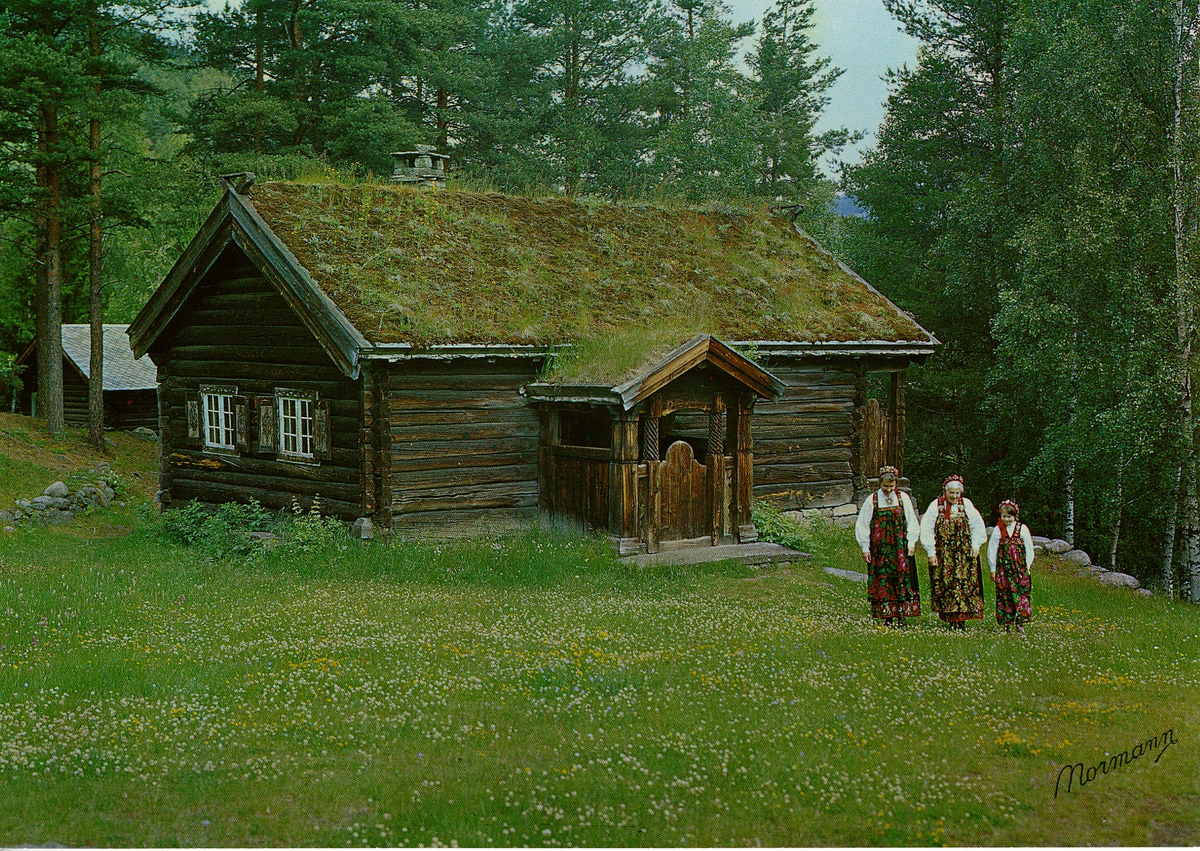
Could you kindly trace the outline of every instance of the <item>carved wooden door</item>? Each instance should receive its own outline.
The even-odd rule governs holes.
[[[677,441],[668,448],[665,459],[660,462],[651,462],[658,468],[651,473],[657,485],[657,510],[658,539],[662,541],[688,540],[712,534],[714,519],[707,467],[695,459],[692,447],[684,441]]]

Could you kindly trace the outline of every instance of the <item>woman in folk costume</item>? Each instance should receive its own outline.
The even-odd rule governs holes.
[[[1031,534],[1027,526],[1019,521],[1019,507],[1014,500],[1006,500],[999,505],[999,521],[993,530],[988,544],[987,555],[996,588],[996,620],[1009,632],[1014,625],[1018,633],[1024,634],[1024,624],[1031,619],[1031,567],[1034,560],[1034,548]]]
[[[856,538],[868,567],[868,589],[873,617],[883,619],[887,625],[904,625],[903,617],[920,616],[920,596],[914,553],[920,534],[919,519],[909,497],[897,489],[898,473],[897,468],[888,466],[880,469],[880,488],[862,503],[855,526]]]
[[[930,503],[921,520],[921,542],[928,555],[930,578],[931,607],[945,623],[958,630],[964,629],[966,619],[982,619],[984,606],[979,552],[987,540],[987,531],[982,517],[970,500],[963,497],[964,486],[962,476],[950,475],[943,483],[943,494]]]

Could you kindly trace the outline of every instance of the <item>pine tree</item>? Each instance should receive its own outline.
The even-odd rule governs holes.
[[[765,15],[755,50],[747,59],[754,74],[753,88],[757,110],[755,129],[764,171],[760,178],[761,188],[771,196],[785,190],[799,198],[807,198],[817,180],[818,158],[862,137],[843,128],[814,136],[814,127],[829,101],[826,92],[843,72],[832,66],[829,57],[815,58],[817,46],[809,40],[814,9],[812,0],[778,0]]]

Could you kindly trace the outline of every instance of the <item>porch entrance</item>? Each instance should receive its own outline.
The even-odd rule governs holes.
[[[659,543],[689,541],[712,535],[716,528],[718,540],[722,536],[723,526],[720,521],[720,510],[727,494],[725,483],[721,481],[720,494],[714,494],[713,484],[719,473],[696,461],[692,448],[686,441],[677,441],[668,448],[665,460],[648,462],[648,506],[651,510],[651,524],[657,528],[649,531],[651,540],[656,536]]]
[[[546,517],[604,530],[616,539],[623,555],[687,546],[752,543],[758,539],[749,513],[753,494],[753,449],[751,419],[755,398],[777,398],[785,385],[753,362],[710,335],[700,335],[629,381],[614,386],[529,384],[522,391],[540,407],[539,468],[539,506]]]
[[[638,473],[639,537],[648,554],[675,547],[734,543],[753,537],[749,523],[750,477],[750,415],[754,397],[734,387],[716,388],[709,386],[706,393],[670,394],[650,401],[640,416],[641,455]],[[731,397],[732,407],[727,410],[725,398]],[[726,446],[734,450],[727,456]]]

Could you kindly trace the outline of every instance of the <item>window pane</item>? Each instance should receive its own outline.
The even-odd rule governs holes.
[[[235,430],[233,395],[205,393],[204,398],[204,406],[205,442],[207,446],[218,448],[234,448]]]
[[[279,426],[280,450],[282,454],[308,458],[313,457],[313,446],[312,399],[290,395],[279,397]]]

